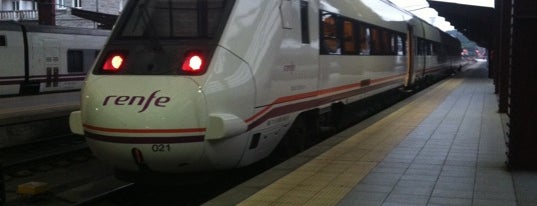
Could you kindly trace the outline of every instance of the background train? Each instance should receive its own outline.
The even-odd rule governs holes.
[[[0,61],[2,64],[0,67],[0,96],[13,95],[22,95],[75,90],[79,90],[85,77],[87,72],[91,67],[99,51],[103,47],[110,32],[105,30],[101,30],[74,28],[26,24],[14,22],[0,22]]]
[[[343,106],[390,89],[412,85],[425,76],[449,72],[460,64],[460,42],[407,12],[386,1],[376,0],[360,0],[352,1],[328,0],[131,0],[120,17],[110,38],[89,75],[82,90],[81,111],[73,112],[70,117],[70,125],[73,132],[84,135],[94,154],[120,171],[148,174],[159,173],[193,173],[226,169],[245,166],[265,158],[274,151],[299,150],[310,142],[311,134],[330,119],[338,118],[334,111]]]

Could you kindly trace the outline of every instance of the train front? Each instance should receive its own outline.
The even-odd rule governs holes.
[[[202,87],[207,78],[212,57],[222,49],[217,46],[218,39],[232,5],[229,0],[135,0],[129,2],[114,29],[108,43],[100,54],[91,73],[87,76],[81,99],[81,111],[72,113],[70,120],[72,130],[85,136],[92,151],[97,157],[109,163],[116,169],[126,171],[150,171],[171,173],[197,171],[209,168],[203,161],[204,144],[208,121],[207,100]]]

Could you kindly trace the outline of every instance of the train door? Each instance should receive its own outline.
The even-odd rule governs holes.
[[[415,64],[414,66],[415,60],[415,40],[414,31],[413,33],[414,26],[408,23],[407,28],[407,41],[406,39],[407,45],[407,69],[405,81],[405,87],[408,87],[413,84],[415,79],[414,74]]]
[[[279,0],[275,1],[265,1],[274,8],[268,8],[263,12],[271,12],[270,17],[279,16],[275,22],[273,18],[264,19],[271,22],[262,29],[271,31],[261,37],[268,40],[270,51],[263,55],[268,68],[262,66],[256,74],[256,82],[257,86],[256,99],[257,109],[271,108],[279,115],[266,121],[267,123],[254,132],[255,145],[246,150],[241,164],[247,164],[269,155],[285,133],[284,128],[288,128],[292,119],[288,112],[300,112],[295,109],[307,110],[306,98],[312,98],[318,89],[319,61],[318,41],[319,31],[318,19],[319,5],[318,0]]]
[[[422,23],[421,29],[420,31],[422,35],[422,38],[418,39],[418,44],[419,50],[418,48],[419,54],[420,68],[419,68],[421,71],[421,77],[425,77],[426,73],[427,65],[427,43],[426,39],[427,35],[425,31],[427,31],[425,29],[426,25]]]
[[[414,30],[412,30],[414,38],[413,37],[414,43],[413,42],[415,58],[414,56],[413,60],[414,72],[414,76],[417,80],[421,78],[425,75],[426,61],[426,49],[424,45],[425,41],[425,34],[424,27],[423,23],[419,22],[416,23],[412,25],[413,29]]]
[[[41,75],[45,73],[45,78],[44,85],[41,85],[42,91],[48,91],[53,90],[59,86],[60,70],[60,44],[59,40],[53,39],[44,39],[43,42],[43,54],[42,52],[44,62],[42,73]]]
[[[314,0],[278,0],[276,5],[279,18],[280,23],[271,27],[278,32],[269,37],[273,50],[267,55],[274,59],[270,62],[271,70],[267,71],[266,81],[257,81],[258,86],[257,99],[258,106],[269,105],[274,102],[283,103],[289,103],[278,101],[279,98],[293,96],[312,92],[318,89],[318,47],[314,44],[318,42],[318,1]],[[285,98],[290,101],[299,101],[300,99],[290,98]]]

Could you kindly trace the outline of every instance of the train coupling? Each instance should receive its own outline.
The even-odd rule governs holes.
[[[147,165],[145,163],[141,150],[137,148],[133,148],[131,151],[133,158],[134,159],[136,164],[141,172],[143,173],[147,173],[151,172],[151,171]]]

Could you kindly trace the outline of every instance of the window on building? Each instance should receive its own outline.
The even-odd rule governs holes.
[[[73,4],[72,7],[78,8],[82,8],[82,4],[81,0],[73,0],[72,3]]]
[[[15,11],[19,11],[20,9],[20,2],[19,0],[16,0],[12,1],[12,10]]]
[[[119,7],[119,12],[123,12],[122,11],[124,7],[124,0],[120,0],[119,2],[119,6],[118,9]]]
[[[61,9],[65,9],[65,0],[56,0],[56,8]]]

